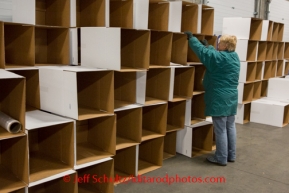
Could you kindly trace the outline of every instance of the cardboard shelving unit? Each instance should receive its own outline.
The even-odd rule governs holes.
[[[76,165],[79,165],[95,161],[114,156],[115,155],[116,141],[116,116],[108,116],[104,117],[97,118],[81,121],[76,121]]]
[[[262,71],[262,80],[269,80],[267,79],[271,78],[272,72],[271,74],[272,68],[272,61],[265,61],[263,62]]]
[[[171,67],[171,75],[170,84],[169,101],[174,101],[172,102],[183,100],[192,97],[194,81],[194,77],[195,71],[194,67],[186,66],[173,66],[175,67]]]
[[[257,63],[255,62],[240,62],[240,67],[239,82],[243,83],[247,83],[252,82],[256,80],[257,70],[256,72],[257,67]]]
[[[194,65],[195,71],[194,78],[193,95],[199,94],[205,91],[203,85],[203,79],[205,74],[206,68],[204,65]]]
[[[237,111],[236,119],[236,123],[242,124],[246,124],[246,123],[250,122],[250,115],[251,107],[251,103],[246,103],[248,104],[238,104]]]
[[[258,42],[256,41],[247,40],[239,39],[235,50],[238,54],[240,59],[240,61],[256,61],[257,59],[257,52]],[[267,56],[268,54],[268,42],[267,44]],[[272,54],[271,52],[270,59]]]
[[[238,102],[239,104],[243,104],[250,103],[252,101],[254,92],[254,82],[250,83],[239,83],[238,88]]]
[[[188,44],[187,37],[185,34],[179,33],[173,33],[172,47],[171,58],[171,63],[185,65],[187,65],[187,61],[186,57],[189,51],[188,48]]]
[[[276,77],[282,77],[283,75],[284,64],[284,60],[278,60],[277,63]]]
[[[175,131],[173,132],[171,132],[167,133],[165,137],[164,138],[164,145],[163,160],[168,159],[175,156],[176,154],[176,138],[177,132]]]
[[[113,87],[113,71],[102,69],[95,69],[82,67],[78,66],[74,67],[70,66],[65,67],[63,66],[54,67],[53,65],[48,67],[43,67],[39,68],[40,78],[40,101],[41,109],[50,112],[78,120],[82,120],[99,117],[110,115],[114,112],[113,98],[114,94]]]
[[[261,81],[258,81],[254,82],[254,84],[253,96],[252,100],[256,100],[261,98],[262,83]]]
[[[164,136],[166,134],[167,122],[168,104],[166,103],[162,103],[164,104],[159,104],[148,106],[143,106],[142,109],[142,137],[141,142]]]
[[[24,187],[28,184],[28,158],[27,154],[28,150],[27,145],[27,136],[19,136],[9,139],[1,139],[0,142],[0,188],[1,192],[11,192],[20,189]]]
[[[168,102],[168,107],[167,120],[167,124],[166,131],[168,135],[168,132],[172,132],[180,130],[184,128],[185,120],[186,102],[186,100],[182,100],[184,101],[172,102]]]
[[[35,31],[33,26],[25,25],[21,24],[9,23],[0,22],[0,60],[0,68],[10,68],[25,67],[29,67],[34,66],[34,62],[35,58],[34,53],[35,48],[34,39],[34,35]]]
[[[125,182],[125,180],[128,180],[136,176],[137,176],[138,164],[137,166],[138,152],[138,147],[136,146],[132,146],[127,148],[116,151],[116,155],[113,157],[114,161],[114,175],[115,177],[120,176],[123,178],[121,179],[117,180],[113,183],[117,184],[123,182]]]
[[[149,69],[150,57],[150,31],[146,30],[139,30],[119,28],[89,27],[81,27],[81,66],[102,68],[114,70],[119,71],[128,71],[145,70]]]
[[[35,29],[35,64],[36,66],[51,65],[67,65],[70,63],[69,60],[69,29],[67,28],[46,27],[42,26],[36,26]]]
[[[273,60],[271,64],[272,69],[271,70],[271,78],[272,78],[276,77],[277,67],[277,61],[275,60]]]
[[[25,69],[14,69],[8,70],[11,72],[17,74],[26,78],[26,111],[40,109],[40,96],[39,77],[39,70],[35,68],[36,69],[27,69],[23,68]]]
[[[95,165],[94,165],[77,170],[77,176],[79,180],[78,187],[78,192],[81,193],[93,193],[98,192],[113,193],[114,191],[113,181],[114,179],[114,165],[115,161],[112,159],[109,160]]]
[[[145,105],[155,104],[158,103],[168,101],[169,97],[170,76],[171,72],[170,73],[170,68],[153,68],[148,71],[147,72],[146,86],[145,91],[146,92],[145,97]]]
[[[117,118],[116,125],[116,150],[118,150],[126,148],[137,145],[141,142],[142,134],[142,108],[138,107],[138,108],[129,109],[118,111],[115,112]]]
[[[266,55],[267,43],[266,41],[259,41],[258,44],[257,60],[258,61],[262,61],[266,59]]]
[[[22,128],[20,132],[14,134],[10,133],[5,129],[1,127],[0,128],[0,140],[2,139],[11,138],[24,135],[25,127],[25,81],[24,77],[18,75],[1,69],[0,72],[0,111],[6,114],[12,118],[20,122]]]
[[[64,0],[60,1],[54,0],[50,1],[46,0],[36,0],[35,3],[35,24],[38,25],[55,26],[70,27],[70,1],[68,0]]]
[[[67,176],[69,177],[70,181],[68,182],[65,181],[66,177],[62,177],[45,182],[32,186],[27,187],[27,189],[29,193],[48,192],[67,192],[76,193],[78,192],[77,177],[76,173],[75,172],[68,175]],[[78,177],[82,177],[84,176],[80,176]]]
[[[191,125],[204,121],[206,119],[205,112],[205,108],[204,93],[200,93],[202,94],[194,95],[192,98],[191,102],[191,106],[189,107],[191,110]]]
[[[268,88],[268,80],[262,80],[261,87],[261,97],[266,97],[267,96]]]
[[[284,58],[284,49],[285,43],[283,42],[279,42],[278,44],[278,48],[277,59],[280,60]]]
[[[29,151],[29,183],[39,181],[61,173],[68,172],[73,169],[74,165],[74,124],[72,120],[67,119],[54,115],[37,110],[34,111],[26,112],[26,132],[28,137]]]
[[[138,175],[141,175],[160,168],[162,165],[163,161],[164,141],[164,137],[160,137],[158,138],[152,139],[141,143],[139,146],[139,151],[138,170]]]
[[[157,68],[166,66],[170,66],[172,50],[172,43],[173,33],[169,32],[159,31],[151,31],[150,50],[150,68]]]

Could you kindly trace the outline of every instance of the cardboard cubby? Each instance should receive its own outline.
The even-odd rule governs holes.
[[[169,19],[170,9],[170,5],[168,1],[152,1],[150,0],[149,7],[148,27],[150,29],[165,31],[169,31]]]
[[[283,71],[283,75],[289,75],[289,61],[284,61],[284,65],[283,69],[285,69]]]
[[[240,61],[256,61],[257,59],[257,50],[258,42],[256,41],[246,40],[240,39],[239,38],[238,43],[236,47],[236,50],[235,50],[238,55],[239,55]],[[268,50],[268,42],[267,44],[267,52]],[[273,53],[271,53],[270,58],[272,54]]]
[[[194,77],[195,77],[194,79],[193,94],[194,95],[204,91],[203,82],[204,77],[206,69],[207,68],[203,65],[194,65],[195,71]]]
[[[187,65],[187,61],[186,57],[189,51],[187,37],[185,34],[177,33],[173,33],[172,47],[171,58],[171,62],[176,64]]]
[[[160,137],[158,138],[152,139],[141,143],[139,146],[139,151],[138,170],[138,175],[141,175],[160,168],[162,166],[163,162],[164,141],[164,137]]]
[[[254,82],[253,96],[252,100],[256,100],[261,98],[262,83],[261,81],[258,81]]]
[[[280,41],[284,41],[283,40],[284,26],[285,27],[283,23],[279,23],[278,30],[278,36],[277,41],[282,42]]]
[[[147,75],[146,86],[145,93],[146,91],[145,98],[145,105],[155,104],[158,103],[168,101],[169,97],[170,76],[171,72],[170,73],[170,68],[153,68],[147,71]]]
[[[140,69],[144,70],[149,68],[150,59],[149,55],[150,53],[150,31],[146,30],[139,30],[119,28],[90,27],[89,27],[81,27],[81,65],[91,67],[104,68],[119,71],[135,71]]]
[[[273,59],[273,55],[274,43],[272,42],[267,42],[266,56],[266,60],[272,60]]]
[[[267,96],[268,88],[268,80],[262,80],[261,87],[261,97],[266,97]]]
[[[35,48],[34,39],[34,27],[32,26],[20,24],[10,23],[5,23],[0,21],[0,68],[10,68],[25,67],[34,66],[34,62],[35,58],[34,53]]]
[[[276,77],[277,67],[277,63],[278,61],[277,60],[273,60],[271,64],[272,64],[271,67],[272,67],[271,72],[271,78]]]
[[[269,80],[267,79],[271,78],[272,65],[272,61],[264,61],[262,65],[262,80]]]
[[[275,22],[273,24],[272,39],[272,41],[278,41],[279,26],[279,23]]]
[[[118,150],[137,145],[141,142],[142,134],[142,108],[138,107],[139,108],[135,108],[118,111],[115,112],[117,118],[116,125],[116,150]]]
[[[115,184],[121,183],[131,179],[132,178],[136,176],[137,176],[137,172],[138,168],[137,164],[138,154],[137,155],[138,148],[137,146],[134,146],[130,147],[120,150],[117,151],[115,156],[113,157],[114,161],[114,176],[116,177]]]
[[[27,189],[29,193],[49,192],[66,192],[77,193],[78,191],[78,187],[77,182],[78,179],[76,174],[75,172],[68,175],[67,175],[67,180],[69,176],[70,181],[69,182],[64,180],[66,177],[62,177],[45,182],[33,186],[29,186]]]
[[[167,121],[167,126],[166,131],[169,132],[180,130],[184,128],[185,120],[186,102],[186,100],[182,100],[184,101],[172,102],[168,102],[168,106]]]
[[[19,136],[9,139],[1,139],[0,142],[0,192],[11,192],[19,189],[25,187],[28,182],[28,155],[27,140],[27,136]]]
[[[236,123],[242,124],[245,124],[249,122],[250,122],[250,115],[251,107],[251,103],[246,103],[248,104],[238,104],[237,109],[237,115],[235,116],[236,120],[235,119]]]
[[[254,82],[250,83],[239,83],[238,88],[238,102],[239,104],[243,104],[250,103],[251,102],[253,98],[254,88]]]
[[[203,4],[199,4],[198,11],[198,29],[197,33],[207,35],[213,35],[214,25],[214,8]]]
[[[69,63],[69,29],[67,28],[59,28],[45,27],[41,27],[37,26],[36,28],[35,26],[35,64],[36,66],[49,65],[68,65]]]
[[[68,0],[60,0],[62,1],[56,0],[36,0],[35,3],[35,24],[38,25],[55,26],[70,27],[70,1]]]
[[[258,50],[257,59],[258,61],[262,61],[266,59],[266,55],[267,43],[266,41],[259,41],[258,44]]]
[[[273,60],[277,60],[278,56],[278,48],[279,42],[274,42],[273,45],[272,59]]]
[[[166,66],[170,66],[172,49],[172,41],[173,35],[171,32],[155,31],[151,31],[150,50],[150,68],[156,68]]]
[[[276,77],[280,77],[283,76],[284,62],[284,60],[278,60],[277,62],[277,66]]]
[[[284,49],[285,43],[283,42],[279,42],[278,45],[278,49],[277,58],[278,60],[282,60],[284,57]]]
[[[192,3],[183,1],[182,3],[182,7],[181,30],[182,32],[186,31],[190,31],[195,34],[196,33],[198,32],[198,9],[199,9],[197,4]]]
[[[95,69],[78,66],[59,66],[57,67],[51,66],[49,67],[43,67],[39,68],[40,82],[40,101],[41,109],[50,112],[78,120],[82,120],[104,116],[113,114],[114,110],[113,99],[114,95],[113,86],[113,71],[102,69]]]
[[[15,134],[9,133],[4,127],[3,129],[0,125],[0,140],[3,139],[24,135],[25,125],[25,90],[26,92],[25,85],[25,81],[24,77],[18,75],[7,71],[0,68],[0,111],[6,114],[12,118],[20,122],[22,128],[20,132],[18,133],[13,133]]]
[[[108,116],[104,117],[97,118],[81,121],[76,121],[76,165],[79,165],[99,160],[110,157],[115,155],[116,141],[116,116]]]
[[[205,112],[205,108],[204,93],[196,95],[195,94],[192,98],[191,107],[191,125],[204,121],[206,119]]]
[[[12,70],[12,69],[9,71],[26,78],[26,111],[40,109],[40,96],[39,77],[39,70],[35,68],[36,69],[27,69],[23,68],[23,69]]]
[[[256,73],[255,80],[262,80],[262,70],[263,62],[256,62]]]
[[[256,80],[256,75],[257,63],[255,62],[240,62],[240,67],[239,82],[244,83],[246,83],[251,82]]]
[[[87,1],[80,0],[76,0],[76,26],[79,27],[107,27],[109,26],[109,22],[108,13],[109,0],[85,0]]]
[[[148,29],[148,22],[149,0],[128,0],[124,1],[120,0],[109,0],[109,26],[112,27],[130,28],[139,29]]]
[[[169,101],[178,101],[193,97],[192,96],[194,81],[194,67],[188,66],[172,66],[171,69],[170,89],[169,96]]]
[[[177,131],[173,131],[175,132],[171,132],[167,133],[165,137],[164,138],[164,145],[163,160],[168,159],[175,156],[176,154],[176,141]]]
[[[267,37],[267,41],[272,41],[273,28],[273,24],[274,22],[269,20],[268,29]]]
[[[285,42],[284,55],[284,59],[289,59],[289,42]]]
[[[72,120],[63,118],[52,114],[46,113],[38,110],[26,112],[26,132],[28,137],[29,157],[29,183],[39,181],[61,173],[67,172],[73,169],[74,165],[74,123]]]
[[[81,193],[92,193],[99,192],[112,193],[114,192],[114,188],[113,184],[114,180],[114,165],[115,161],[112,159],[109,160],[95,165],[94,165],[77,170],[78,186],[78,192]]]
[[[169,104],[165,103],[163,104],[159,104],[148,106],[143,106],[142,109],[142,137],[141,142],[156,138],[164,136],[166,132],[167,124],[168,105]]]

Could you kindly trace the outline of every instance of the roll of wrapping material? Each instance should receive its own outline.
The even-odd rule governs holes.
[[[14,133],[16,133],[20,132],[21,128],[21,123],[18,121],[12,118],[6,114],[0,111],[0,126],[7,130],[8,132],[16,134]]]

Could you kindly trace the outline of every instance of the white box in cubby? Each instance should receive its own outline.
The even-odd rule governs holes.
[[[241,39],[239,39],[236,48],[236,52],[239,56],[240,61],[256,61],[257,59],[257,52],[258,42],[256,41]]]
[[[238,104],[237,109],[237,113],[235,117],[235,122],[240,124],[244,124],[249,122],[250,120],[250,113],[251,103],[246,103],[248,104]]]
[[[263,124],[270,125],[278,127],[282,127],[286,126],[289,122],[289,102],[284,102],[273,100],[268,99],[270,98],[264,98],[252,102],[251,105],[251,112],[250,121],[253,122]]]
[[[149,68],[150,54],[150,30],[139,30],[119,28],[90,27],[81,27],[81,65],[84,66],[91,67],[104,68],[119,71],[132,71],[148,69]]]
[[[114,105],[113,99],[114,95],[113,84],[113,71],[104,69],[88,68],[80,66],[49,66],[47,67],[39,67],[40,89],[40,103],[41,109],[50,112],[78,120],[82,120],[92,118],[110,115],[114,112]]]
[[[289,101],[289,79],[283,78],[271,78],[269,79],[268,88],[268,98],[271,98],[281,100]]]

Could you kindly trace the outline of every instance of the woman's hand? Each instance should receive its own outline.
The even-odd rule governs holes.
[[[183,33],[187,35],[187,40],[189,40],[192,36],[193,38],[193,36],[192,32],[188,31],[186,31]]]

